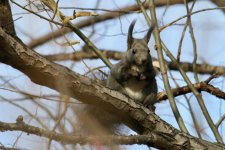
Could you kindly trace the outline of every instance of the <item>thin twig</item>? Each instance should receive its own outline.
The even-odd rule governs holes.
[[[188,86],[191,90],[197,99],[197,100],[204,115],[214,135],[219,143],[223,143],[223,141],[219,133],[210,116],[208,111],[200,94],[192,84],[190,80],[182,68],[179,63],[178,64],[175,58],[168,49],[165,45],[166,44],[162,43],[163,49],[168,57],[170,58],[172,62],[174,62],[177,66],[181,74]]]
[[[160,30],[159,28],[160,32],[166,28],[170,26],[183,19],[189,16],[187,15],[183,15],[185,16],[182,16],[175,20],[169,23],[168,24],[161,27],[160,26]],[[209,8],[203,9],[196,11],[193,12],[188,15],[193,15],[201,12],[210,11],[221,9],[225,9],[225,7],[217,7],[215,8]]]
[[[188,131],[180,114],[174,99],[171,89],[167,74],[167,70],[165,64],[163,55],[162,50],[161,41],[158,28],[158,24],[157,22],[155,8],[154,1],[152,0],[149,1],[149,6],[151,14],[152,22],[153,22],[155,26],[154,35],[157,47],[157,51],[160,67],[160,69],[162,76],[165,89],[168,95],[168,100],[169,98],[170,105],[173,111],[173,113],[180,128],[182,132],[188,133]],[[151,21],[144,8],[140,0],[136,0],[142,11],[149,26],[151,26]]]
[[[224,120],[225,118],[225,113],[219,120],[216,124],[217,129],[218,128]]]
[[[190,102],[190,98],[187,97],[186,94],[183,94],[184,97],[188,105],[188,110],[190,111],[191,117],[193,121],[195,130],[199,138],[202,139],[198,123],[196,118],[194,114],[192,106]],[[177,82],[173,76],[174,75],[170,72],[172,71],[169,71],[170,75],[171,75],[172,79],[174,82],[176,86],[176,88],[180,88],[179,84]],[[174,96],[175,98],[175,95]]]

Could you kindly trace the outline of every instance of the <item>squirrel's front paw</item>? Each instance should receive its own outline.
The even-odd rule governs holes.
[[[147,78],[145,75],[141,74],[140,73],[139,80],[146,80]]]
[[[131,69],[128,71],[128,75],[129,74],[134,77],[138,77],[139,75],[140,74],[136,71]]]

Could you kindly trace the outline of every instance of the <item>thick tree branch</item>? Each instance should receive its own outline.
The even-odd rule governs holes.
[[[83,59],[98,59],[98,58],[92,51],[83,49],[85,50],[79,51],[73,53],[49,55],[47,56],[43,56],[52,61],[63,61],[68,60],[79,61]],[[219,75],[225,76],[225,67],[221,66],[215,66],[207,64],[197,64],[198,73],[203,74],[212,74],[216,73]],[[122,57],[123,53],[121,52],[110,50],[102,50],[102,54],[107,58],[109,59],[120,60]],[[193,65],[192,63],[182,62],[180,64],[184,71],[187,72],[193,72]],[[167,62],[168,67],[172,70],[178,70],[178,69],[175,63],[171,62]]]
[[[110,90],[106,88],[100,84],[89,79],[85,77],[79,75],[73,72],[67,68],[57,64],[51,62],[46,59],[28,48],[18,40],[15,39],[4,31],[1,27],[0,29],[0,61],[13,67],[19,70],[28,76],[32,81],[36,83],[56,90],[62,93],[73,97],[83,102],[91,104],[98,104],[99,107],[104,107],[109,111],[113,109],[121,115],[128,115],[132,118],[137,121],[137,124],[141,126],[142,130],[138,132],[141,133],[148,134],[153,131],[161,136],[164,140],[164,146],[160,141],[162,140],[158,138],[152,143],[154,147],[166,149],[179,149],[196,148],[203,149],[207,147],[209,149],[225,149],[224,145],[219,145],[204,141],[183,133],[174,128],[170,125],[161,119],[152,112],[146,108],[136,103],[132,100],[126,97],[118,92]]]
[[[225,5],[225,1],[217,0],[211,0],[211,2],[212,2],[218,6],[219,7],[224,7]],[[225,9],[223,9],[222,10],[225,14]]]
[[[0,0],[0,26],[1,27],[8,33],[14,36],[16,35],[15,29],[14,28],[14,24],[13,20],[10,6],[8,0]]]

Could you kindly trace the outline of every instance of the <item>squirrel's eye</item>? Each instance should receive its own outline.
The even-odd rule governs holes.
[[[148,53],[150,53],[150,50],[148,50]]]
[[[132,53],[135,54],[136,53],[136,49],[132,49]]]

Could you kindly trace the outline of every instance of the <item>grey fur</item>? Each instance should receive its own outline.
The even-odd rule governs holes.
[[[107,82],[107,86],[111,89],[119,91],[133,99],[145,105],[145,106],[149,106],[154,109],[153,103],[156,103],[157,88],[157,84],[155,78],[156,72],[152,64],[152,59],[149,53],[150,51],[148,47],[148,43],[152,32],[154,28],[154,25],[149,29],[146,35],[143,39],[139,39],[133,38],[132,34],[135,23],[135,21],[133,21],[130,26],[128,32],[128,49],[119,63],[115,64],[112,68],[108,77]]]

